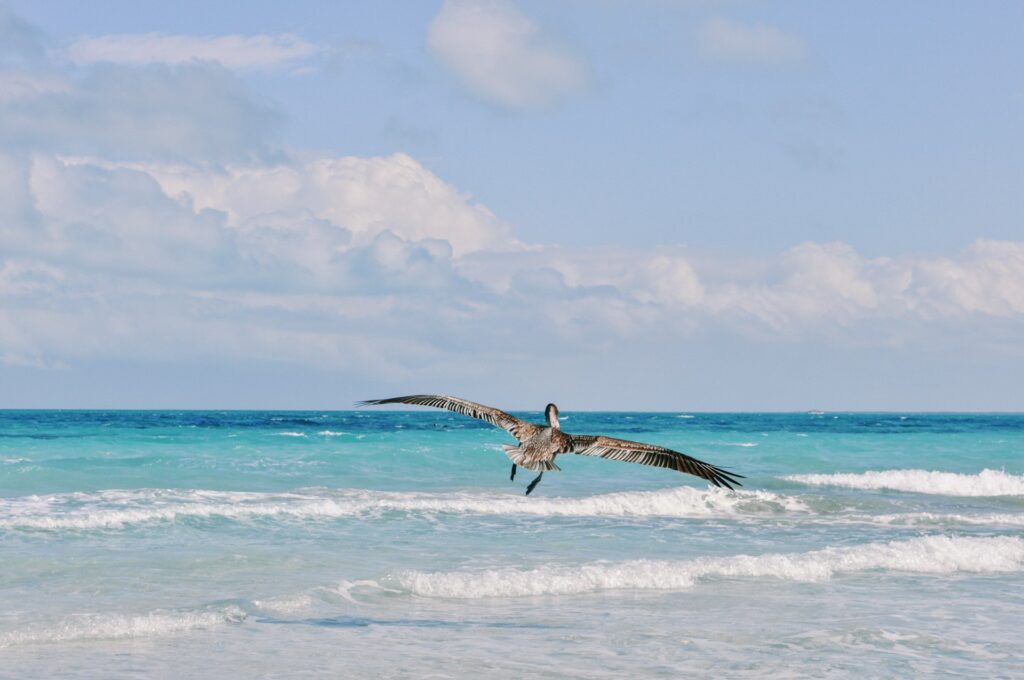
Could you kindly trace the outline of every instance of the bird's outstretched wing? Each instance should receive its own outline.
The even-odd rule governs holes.
[[[538,426],[524,421],[498,409],[463,399],[444,395],[411,395],[399,397],[362,401],[357,404],[362,406],[400,403],[433,407],[445,409],[490,423],[505,430],[518,440],[522,441],[537,431]]]
[[[672,469],[708,480],[716,486],[724,486],[732,490],[732,485],[743,486],[738,480],[742,475],[732,473],[679,452],[659,446],[602,436],[572,435],[572,453],[638,463]]]

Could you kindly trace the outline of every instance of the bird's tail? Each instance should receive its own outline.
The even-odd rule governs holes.
[[[553,461],[541,460],[541,461],[525,459],[525,453],[522,448],[508,445],[502,445],[503,450],[509,459],[518,466],[531,471],[539,470],[544,471],[552,470],[559,471],[560,469]]]
[[[502,445],[502,448],[507,456],[513,463],[520,464],[523,452],[519,447],[508,445]]]

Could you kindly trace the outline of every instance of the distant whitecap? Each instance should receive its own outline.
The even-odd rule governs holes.
[[[969,474],[913,469],[903,470],[871,471],[860,473],[815,474],[793,475],[782,477],[788,480],[811,485],[833,486],[871,490],[891,490],[951,496],[1011,496],[1024,495],[1024,476],[1010,474],[997,470],[986,469],[976,474]]]

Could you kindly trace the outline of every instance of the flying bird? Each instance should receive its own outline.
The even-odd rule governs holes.
[[[505,453],[512,462],[510,479],[514,480],[518,466],[530,470],[540,470],[539,475],[526,487],[526,495],[530,494],[540,481],[545,471],[561,469],[553,462],[559,454],[570,453],[633,462],[672,469],[708,480],[716,486],[732,489],[733,485],[742,486],[738,479],[744,476],[732,473],[679,452],[664,447],[603,436],[583,435],[572,435],[561,430],[558,419],[559,411],[555,404],[549,403],[545,410],[546,426],[527,422],[498,409],[455,397],[440,395],[412,395],[359,402],[360,406],[392,404],[409,404],[440,408],[478,419],[504,429],[519,441],[519,446],[502,445]]]

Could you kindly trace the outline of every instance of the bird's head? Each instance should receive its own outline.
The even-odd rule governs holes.
[[[558,417],[559,413],[558,407],[553,403],[549,403],[545,410],[545,417],[549,426],[556,429],[559,429]]]

